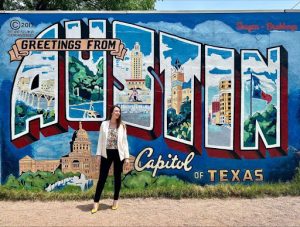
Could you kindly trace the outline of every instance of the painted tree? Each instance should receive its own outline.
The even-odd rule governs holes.
[[[149,75],[146,75],[145,80],[145,86],[149,89],[151,89],[151,79]]]
[[[261,113],[258,112],[249,118],[245,120],[244,127],[244,142],[245,146],[254,146],[255,144],[255,134],[257,129],[256,128],[256,122],[257,120],[260,124],[261,129],[265,134],[266,140],[267,140],[269,144],[275,144],[276,142],[276,125],[277,111],[276,107],[272,104],[271,104],[267,106],[266,110]]]

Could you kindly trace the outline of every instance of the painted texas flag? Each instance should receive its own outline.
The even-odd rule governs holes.
[[[266,103],[268,104],[272,101],[272,97],[271,95],[264,92],[261,88],[261,82],[259,78],[255,76],[252,75],[253,87],[253,91],[252,96],[253,98],[262,99],[268,102]]]

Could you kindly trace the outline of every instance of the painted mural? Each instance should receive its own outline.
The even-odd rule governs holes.
[[[140,178],[155,179],[152,183],[175,181],[202,185],[223,182],[263,182],[284,181],[292,178],[299,163],[300,140],[297,135],[300,128],[300,82],[298,78],[300,54],[300,21],[299,12],[282,13],[278,12],[260,13],[131,13],[53,13],[2,13],[0,17],[1,22],[0,113],[0,183],[13,188],[24,188],[29,190],[60,191],[86,190],[92,187],[98,178],[101,164],[96,152],[101,122],[107,119],[109,109],[113,104],[122,108],[122,119],[126,123],[129,137],[130,162],[123,167],[123,183],[129,187],[141,187]],[[109,175],[114,174],[112,165]]]

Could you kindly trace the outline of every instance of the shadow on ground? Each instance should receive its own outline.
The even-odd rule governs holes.
[[[82,205],[79,205],[75,207],[79,209],[82,211],[86,212],[90,212],[92,210],[93,206],[93,204],[86,204]],[[104,210],[111,209],[111,205],[103,204],[100,203],[99,208],[99,210]]]

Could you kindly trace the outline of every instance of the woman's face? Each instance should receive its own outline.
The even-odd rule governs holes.
[[[112,118],[117,119],[120,117],[121,113],[119,108],[117,107],[115,107],[112,114]]]

